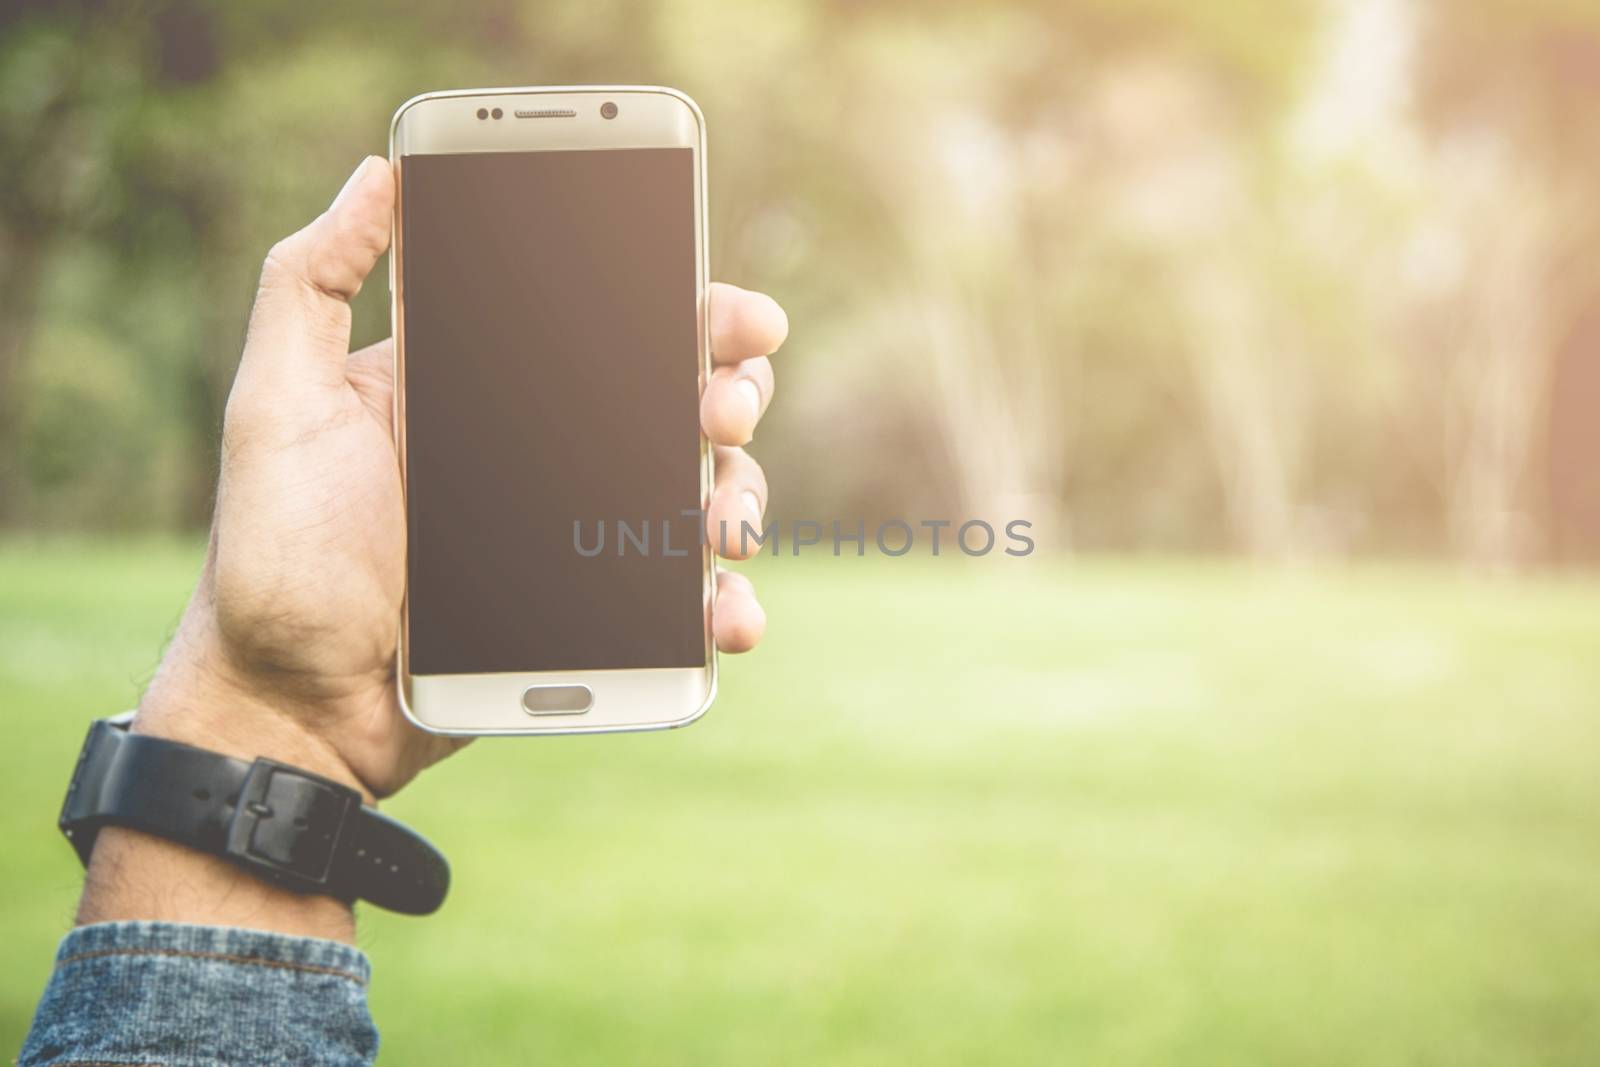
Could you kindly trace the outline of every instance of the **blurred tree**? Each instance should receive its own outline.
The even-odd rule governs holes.
[[[1596,13],[1563,0],[1317,2],[1105,0],[841,4],[827,0],[569,0],[321,5],[171,0],[112,5],[72,2],[0,8],[0,293],[0,524],[198,526],[207,516],[218,425],[261,255],[321,208],[363,152],[381,152],[392,109],[412,94],[445,85],[649,81],[686,88],[711,116],[712,258],[717,275],[774,291],[789,307],[796,332],[782,359],[783,395],[755,447],[769,467],[779,514],[1031,517],[1058,547],[1235,548],[1269,556],[1451,545],[1473,559],[1515,556],[1543,538],[1539,469],[1575,469],[1545,456],[1553,354],[1594,301]],[[388,332],[387,297],[379,284],[354,303],[358,343]]]
[[[1547,551],[1548,485],[1539,475],[1552,442],[1549,416],[1557,355],[1600,299],[1600,214],[1594,195],[1600,172],[1600,8],[1556,0],[1480,0],[1468,6],[1423,0],[1418,72],[1419,112],[1427,136],[1424,181],[1434,235],[1455,261],[1430,299],[1417,301],[1411,318],[1422,342],[1414,357],[1444,384],[1446,451],[1443,475],[1452,542],[1467,557],[1504,565]],[[1579,470],[1591,468],[1591,456],[1570,456],[1556,465]]]
[[[17,427],[28,400],[21,388],[23,363],[33,338],[45,277],[46,257],[53,243],[77,229],[91,205],[96,182],[92,168],[84,166],[84,141],[96,142],[100,129],[85,112],[84,101],[94,85],[123,68],[128,44],[109,19],[91,20],[83,11],[50,9],[46,4],[19,4],[0,8],[0,171],[6,175],[6,194],[0,198],[0,370],[0,523],[14,517],[24,482]]]

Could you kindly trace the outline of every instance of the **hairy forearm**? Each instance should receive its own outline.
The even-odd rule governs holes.
[[[351,942],[354,934],[354,919],[349,905],[330,897],[305,895],[275,887],[228,862],[134,830],[108,826],[99,834],[76,918],[79,925],[135,919],[246,928]]]

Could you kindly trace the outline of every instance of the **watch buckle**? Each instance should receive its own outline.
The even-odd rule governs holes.
[[[361,808],[361,795],[350,787],[262,757],[255,759],[245,778],[226,830],[224,851],[228,857],[285,886],[302,891],[326,891],[330,881],[337,849],[351,816]]]

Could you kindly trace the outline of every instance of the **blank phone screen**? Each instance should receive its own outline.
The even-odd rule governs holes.
[[[705,666],[701,504],[694,161],[690,148],[408,155],[402,159],[401,280],[403,287],[408,554],[409,670],[421,675]]]

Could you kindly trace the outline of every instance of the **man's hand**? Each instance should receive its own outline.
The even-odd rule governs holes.
[[[397,701],[395,658],[405,575],[406,523],[392,417],[392,342],[350,353],[351,300],[388,247],[395,186],[389,162],[369,156],[320,218],[274,247],[266,260],[243,354],[227,406],[216,507],[205,568],[176,635],[139,710],[134,729],[249,759],[262,754],[346,782],[370,797],[386,796],[464,742],[423,733],[404,719]],[[138,918],[230,923],[348,937],[348,909],[326,898],[296,898],[214,859],[129,831],[107,829],[97,843],[79,921]],[[773,394],[772,354],[785,338],[787,318],[771,298],[718,283],[711,288],[708,314],[715,362],[701,405],[702,426],[716,447],[717,480],[707,521],[713,546],[720,521],[758,523],[768,495],[761,467],[742,451]],[[724,571],[714,612],[717,646],[728,653],[747,650],[759,640],[766,621],[747,577]]]

